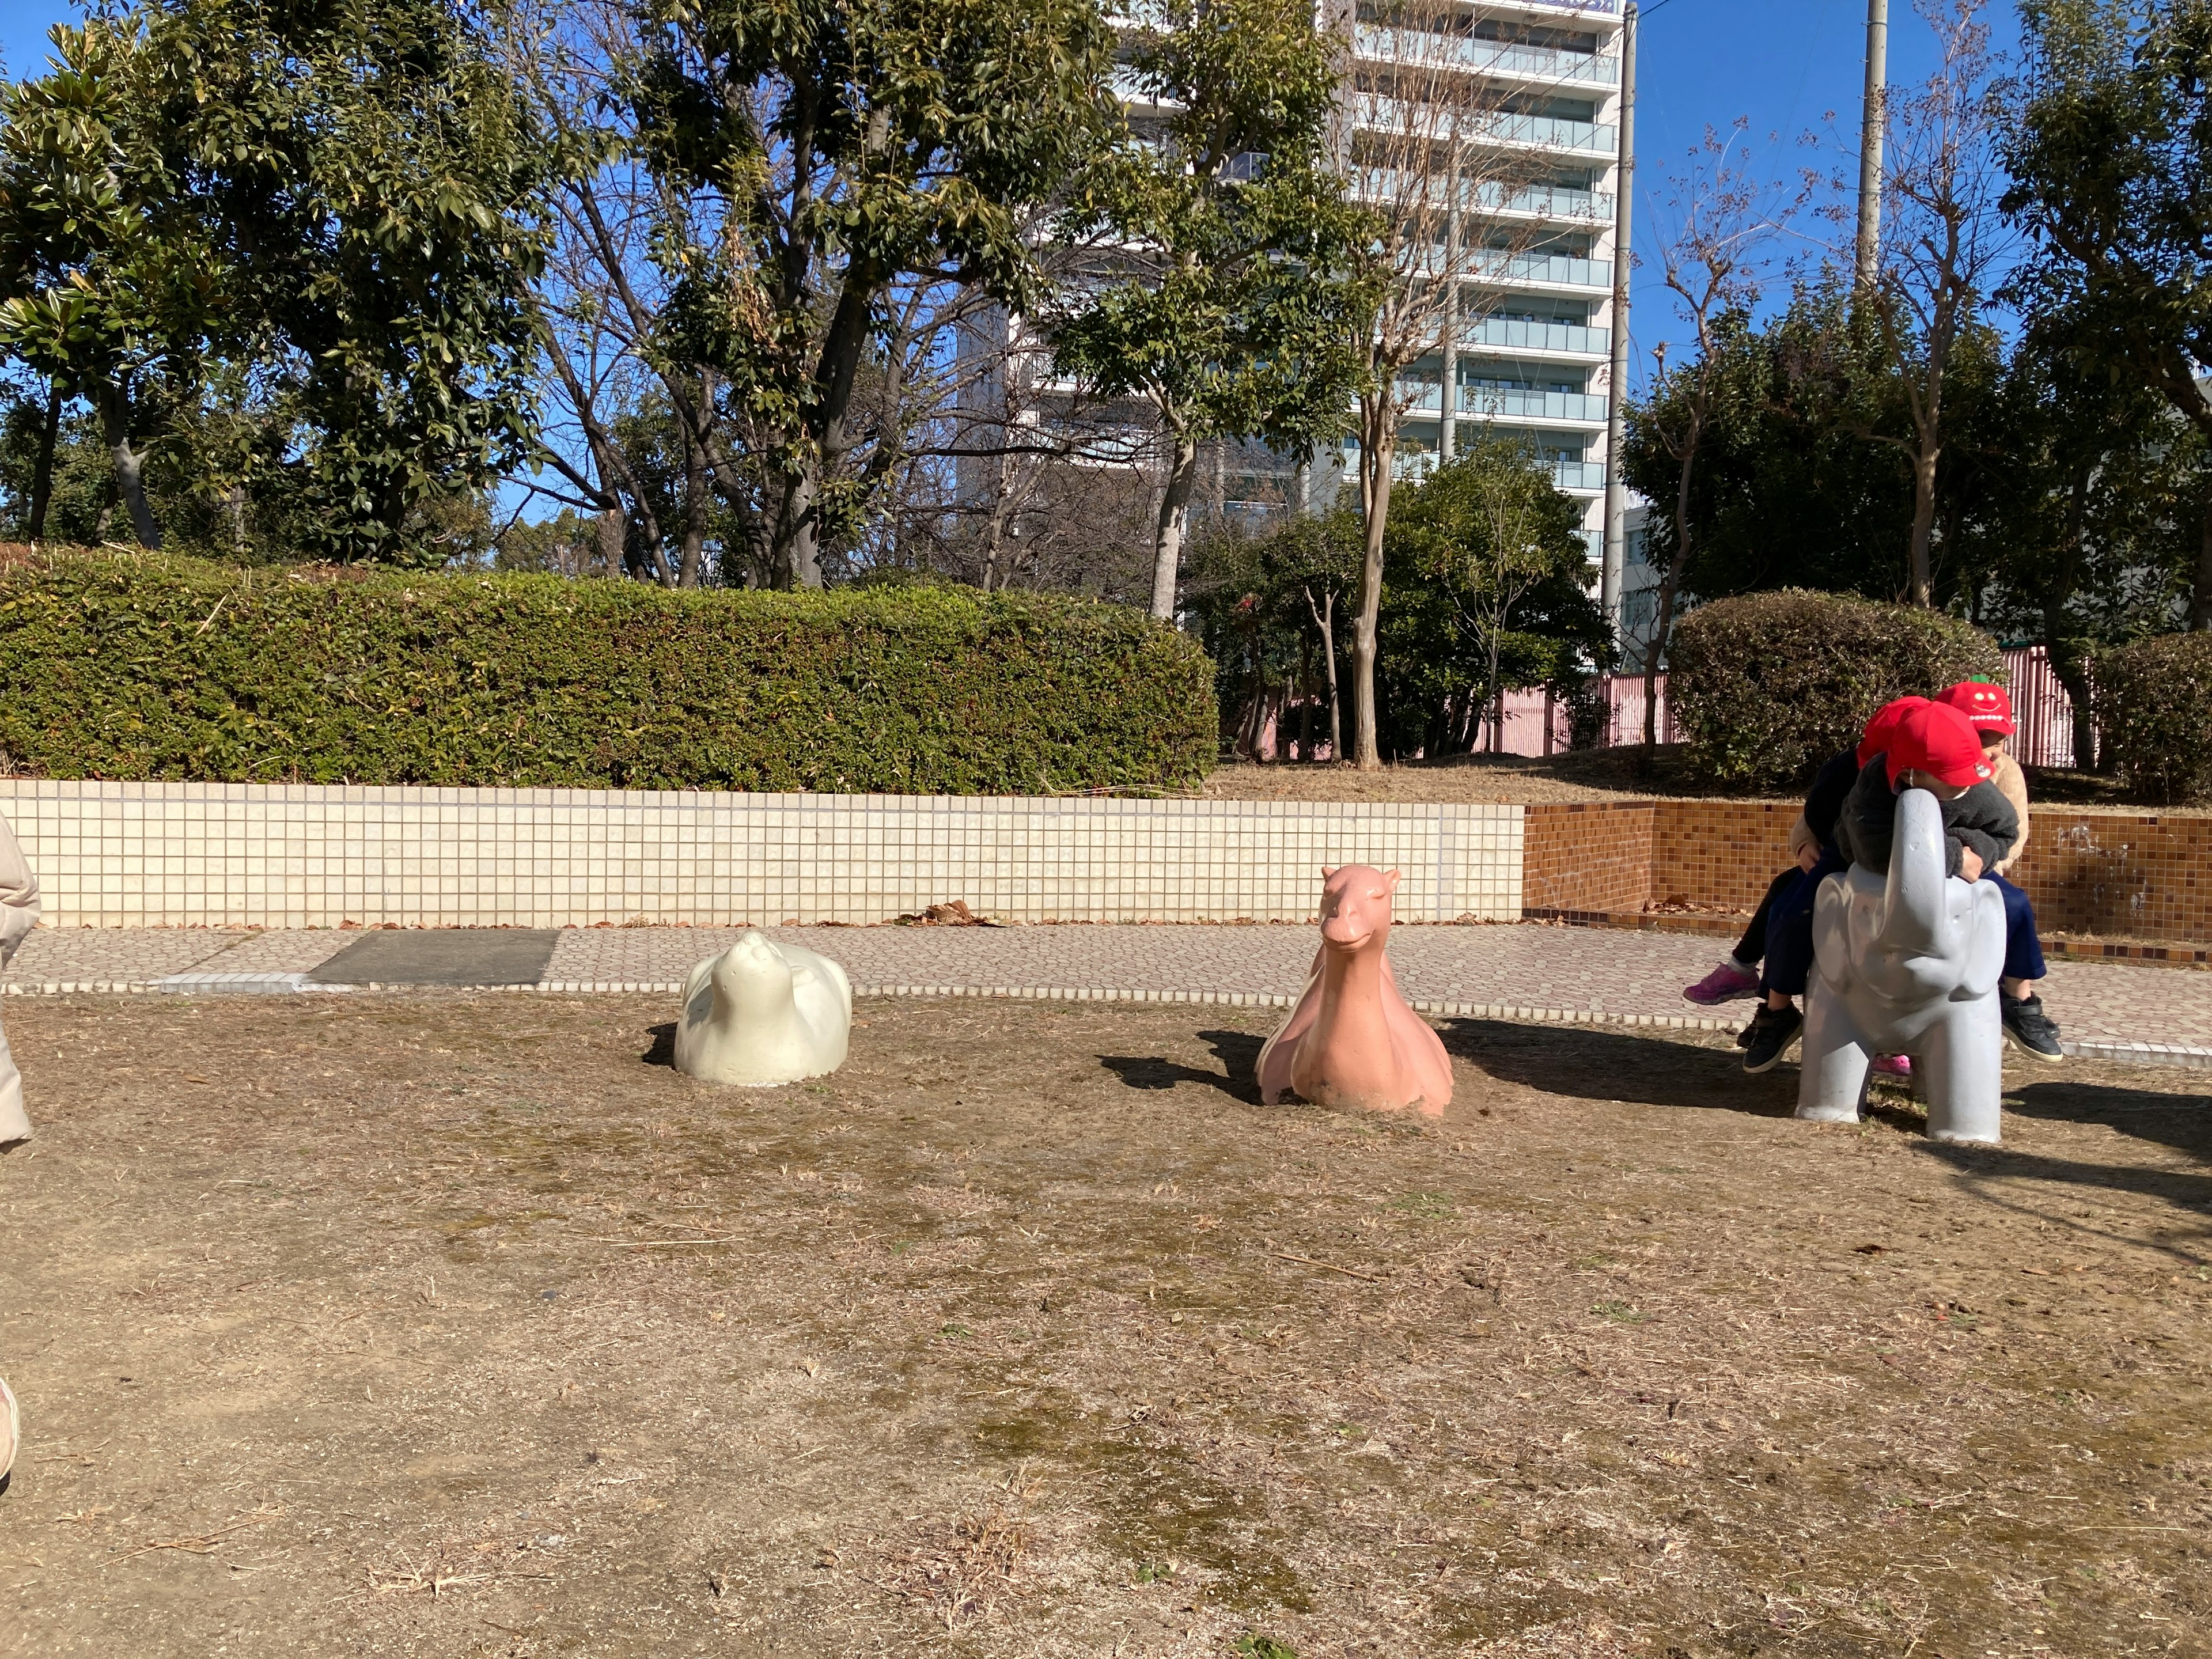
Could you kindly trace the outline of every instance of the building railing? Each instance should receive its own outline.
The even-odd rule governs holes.
[[[1462,182],[1457,196],[1462,210],[1474,214],[1522,213],[1542,217],[1592,221],[1609,224],[1614,216],[1615,198],[1612,193],[1560,185],[1537,184],[1507,190],[1495,181]],[[1449,190],[1442,178],[1408,178],[1395,168],[1364,167],[1355,170],[1349,179],[1354,198],[1388,209],[1416,206],[1424,198],[1439,206],[1445,202]]]
[[[1561,255],[1506,255],[1482,252],[1471,260],[1470,274],[1490,282],[1537,283],[1610,289],[1613,280],[1613,263]]]
[[[1492,318],[1468,330],[1462,338],[1468,345],[1522,350],[1537,350],[1602,356],[1609,352],[1609,331],[1576,325]]]
[[[1560,459],[1553,463],[1554,481],[1558,488],[1571,490],[1602,491],[1606,486],[1607,469],[1601,463]]]
[[[1459,388],[1459,411],[1465,415],[1578,422],[1605,421],[1607,405],[1606,398],[1579,392],[1498,388],[1463,384]]]
[[[1360,130],[1384,135],[1411,134],[1428,142],[1503,144],[1612,155],[1617,149],[1617,128],[1609,125],[1494,111],[1458,112],[1368,93],[1352,100],[1352,122]]]
[[[1549,50],[1524,45],[1362,24],[1357,29],[1356,46],[1360,54],[1388,63],[1427,66],[1441,64],[1536,79],[1604,85],[1618,84],[1620,62],[1614,55]]]

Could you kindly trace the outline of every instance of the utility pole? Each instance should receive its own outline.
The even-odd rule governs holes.
[[[1449,185],[1446,252],[1443,268],[1445,298],[1442,328],[1438,446],[1438,461],[1448,465],[1455,455],[1455,418],[1457,405],[1459,300],[1459,264],[1462,230],[1460,191],[1463,166],[1462,141],[1457,137],[1458,123],[1455,120]]]
[[[1607,474],[1601,577],[1601,604],[1610,633],[1619,640],[1625,566],[1625,488],[1621,470],[1621,447],[1627,358],[1634,157],[1633,134],[1636,54],[1639,14],[1635,0],[1629,0],[1624,13],[1619,147],[1616,171],[1616,214],[1607,397]]]
[[[1869,0],[1858,208],[1854,284],[1854,293],[1868,291],[1878,278],[1886,102],[1886,64],[1887,0]]]

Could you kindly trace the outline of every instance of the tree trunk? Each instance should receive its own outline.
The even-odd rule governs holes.
[[[1355,760],[1359,770],[1380,770],[1382,762],[1378,750],[1376,682],[1380,605],[1383,574],[1383,541],[1389,508],[1395,430],[1389,397],[1378,395],[1363,400],[1360,464],[1365,523],[1359,610],[1354,635]]]
[[[1936,507],[1936,483],[1941,443],[1924,441],[1913,458],[1915,492],[1911,548],[1911,604],[1924,610],[1932,605],[1930,548]]]
[[[138,540],[146,548],[159,550],[162,541],[145,492],[143,476],[144,454],[131,447],[128,404],[119,389],[111,386],[101,389],[98,403],[118,494],[129,510]]]
[[[1174,453],[1171,470],[1161,501],[1157,522],[1155,568],[1150,613],[1153,619],[1171,623],[1174,620],[1181,554],[1195,476],[1197,447],[1192,436],[1179,430],[1174,434]]]
[[[1310,587],[1304,591],[1320,634],[1328,696],[1330,757],[1332,763],[1340,763],[1344,755],[1341,733],[1340,702],[1333,630],[1334,589],[1325,590],[1322,603],[1316,607]]]
[[[811,469],[785,473],[771,549],[773,582],[779,590],[819,589],[822,585],[814,510],[817,477]]]
[[[2208,495],[2200,536],[2200,547],[2193,587],[2189,627],[2191,631],[2203,631],[2212,628],[2212,495]]]
[[[33,542],[42,541],[51,500],[53,463],[63,401],[58,382],[51,380],[41,428],[40,447],[35,465],[27,532],[27,539]]]
[[[678,416],[684,470],[683,517],[678,566],[670,586],[683,589],[696,589],[702,586],[704,543],[709,515],[708,464],[702,445],[696,441],[690,422]]]
[[[1644,763],[1647,768],[1655,761],[1657,738],[1656,680],[1663,649],[1669,635],[1681,573],[1686,562],[1686,546],[1678,542],[1677,550],[1661,584],[1654,634],[1646,646],[1644,681]]]
[[[1312,685],[1310,639],[1300,630],[1300,652],[1297,680],[1299,699],[1298,760],[1309,763],[1312,758]]]
[[[595,526],[598,553],[606,575],[612,578],[621,573],[624,566],[625,520],[618,507],[602,510],[595,518]]]

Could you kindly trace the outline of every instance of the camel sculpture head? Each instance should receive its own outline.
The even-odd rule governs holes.
[[[1324,885],[1321,910],[1322,933],[1324,949],[1354,951],[1385,946],[1391,923],[1392,900],[1401,877],[1398,869],[1382,872],[1367,866],[1346,865],[1334,868],[1322,866]]]

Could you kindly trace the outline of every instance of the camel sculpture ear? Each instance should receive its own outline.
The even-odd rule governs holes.
[[[1335,872],[1335,868],[1323,864],[1319,868],[1325,882],[1332,878]]]
[[[1383,873],[1388,890],[1395,891],[1401,878],[1401,872],[1395,868]]]

